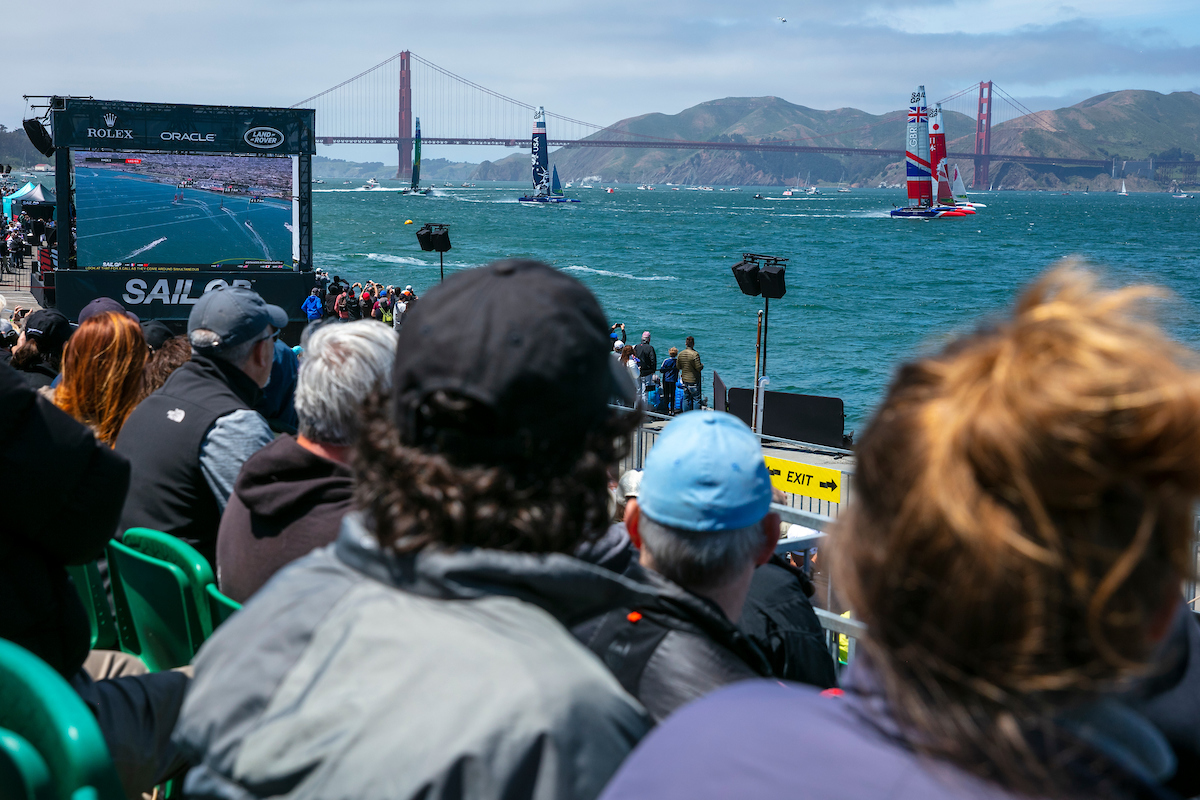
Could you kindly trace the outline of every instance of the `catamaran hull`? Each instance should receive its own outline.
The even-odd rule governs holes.
[[[890,211],[890,216],[897,218],[931,218],[954,217],[963,217],[975,212],[955,207],[912,207],[910,208],[897,208]]]
[[[573,198],[557,197],[534,196],[532,197],[522,197],[518,198],[518,202],[529,203],[578,203],[582,201]]]

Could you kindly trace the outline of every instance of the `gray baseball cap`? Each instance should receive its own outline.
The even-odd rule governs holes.
[[[203,329],[213,331],[219,338],[219,348],[231,347],[248,341],[260,335],[268,325],[282,330],[288,323],[287,313],[280,307],[268,304],[254,291],[240,287],[219,287],[203,295],[192,308],[188,321],[188,333]]]

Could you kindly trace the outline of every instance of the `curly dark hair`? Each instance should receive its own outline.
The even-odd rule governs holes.
[[[528,553],[573,552],[580,544],[602,535],[608,524],[608,467],[626,454],[630,434],[640,422],[640,414],[614,412],[575,442],[558,442],[554,448],[537,448],[539,458],[488,459],[475,464],[462,445],[449,451],[429,445],[413,446],[402,442],[386,399],[376,396],[368,400],[354,458],[356,477],[355,500],[380,543],[397,553],[412,553],[434,543],[447,548],[476,547]],[[421,413],[443,430],[472,431],[486,412],[473,401],[439,391],[424,402]]]
[[[191,359],[191,346],[186,335],[180,335],[168,339],[156,350],[152,352],[146,361],[143,373],[143,388],[144,396],[149,394],[160,388],[173,371]]]

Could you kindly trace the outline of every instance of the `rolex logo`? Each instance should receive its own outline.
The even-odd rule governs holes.
[[[114,127],[116,121],[116,117],[114,113],[108,112],[103,115],[103,118],[108,128]]]

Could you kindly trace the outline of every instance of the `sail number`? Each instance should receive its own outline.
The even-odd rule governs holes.
[[[764,458],[774,487],[786,492],[835,503],[841,503],[841,488],[844,480],[841,471],[768,456]]]

